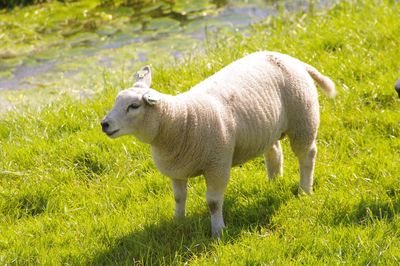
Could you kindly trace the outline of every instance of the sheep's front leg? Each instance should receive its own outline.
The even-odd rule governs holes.
[[[171,179],[174,193],[175,203],[175,208],[174,217],[177,218],[183,218],[185,215],[185,206],[187,194],[187,180],[175,179]]]
[[[207,186],[206,198],[210,213],[211,217],[211,232],[213,237],[221,237],[222,230],[225,226],[222,214],[224,193],[229,179],[230,165],[225,169],[218,171],[212,171],[205,174]]]

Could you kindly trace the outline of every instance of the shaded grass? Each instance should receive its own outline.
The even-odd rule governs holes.
[[[297,195],[298,165],[285,139],[283,143],[285,158],[283,177],[272,183],[267,182],[262,158],[258,158],[234,170],[226,194],[224,211],[227,228],[221,241],[209,239],[209,219],[205,201],[205,185],[202,178],[190,179],[187,206],[188,217],[180,222],[172,220],[173,200],[169,180],[158,173],[150,157],[148,147],[129,137],[111,140],[100,132],[99,120],[112,106],[115,94],[131,82],[129,76],[105,77],[104,91],[92,99],[77,101],[65,98],[37,111],[27,109],[6,114],[0,122],[0,264],[218,264],[222,265],[265,264],[397,264],[399,259],[400,164],[399,105],[393,87],[400,71],[397,60],[399,43],[398,35],[400,6],[397,1],[368,1],[343,2],[331,10],[309,14],[283,15],[254,26],[249,36],[225,35],[210,38],[206,55],[186,55],[185,60],[174,65],[160,63],[154,66],[154,88],[167,93],[183,92],[233,60],[256,50],[277,50],[288,53],[310,63],[332,78],[338,86],[339,95],[333,102],[321,96],[321,125],[318,140],[319,151],[315,175],[315,194],[310,197]]]
[[[17,6],[21,6],[32,5],[42,3],[47,1],[45,0],[1,0],[0,3],[0,9],[3,8],[12,8]]]

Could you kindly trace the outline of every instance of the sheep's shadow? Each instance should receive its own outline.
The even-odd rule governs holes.
[[[97,265],[120,264],[170,264],[178,261],[185,262],[202,254],[210,253],[213,249],[213,243],[217,240],[210,237],[210,223],[209,214],[206,207],[180,221],[172,220],[166,220],[162,221],[158,224],[152,224],[145,226],[142,230],[138,230],[113,241],[114,244],[108,250],[96,255],[91,264]],[[268,227],[274,214],[289,198],[275,195],[270,195],[266,192],[261,192],[262,197],[258,198],[250,204],[246,204],[246,209],[236,203],[234,195],[226,195],[224,203],[224,209],[225,221],[228,227],[224,230],[224,235],[220,241],[227,242],[234,242],[239,236],[243,230],[253,231],[261,227]]]

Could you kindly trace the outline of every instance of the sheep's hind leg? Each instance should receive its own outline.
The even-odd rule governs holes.
[[[171,179],[172,183],[175,201],[175,211],[174,216],[176,219],[183,218],[185,215],[185,206],[187,194],[187,180],[175,179]]]
[[[308,194],[312,193],[314,169],[317,151],[315,140],[312,143],[300,152],[298,151],[300,150],[294,150],[295,153],[298,158],[300,171],[300,188],[305,192]]]
[[[225,226],[222,213],[223,205],[224,193],[229,179],[230,171],[230,163],[228,166],[218,169],[214,169],[205,173],[207,187],[206,198],[210,213],[211,217],[211,230],[212,236],[218,238],[221,236],[222,230]]]
[[[276,176],[281,176],[283,173],[283,155],[282,150],[279,139],[270,149],[266,151],[264,155],[265,159],[266,169],[268,173],[268,176],[269,180],[274,180]]]

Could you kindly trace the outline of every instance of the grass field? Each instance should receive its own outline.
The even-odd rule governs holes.
[[[37,264],[118,264],[267,265],[316,264],[383,265],[398,264],[400,258],[400,102],[394,91],[394,83],[400,75],[399,55],[400,3],[396,1],[345,1],[331,9],[305,14],[283,14],[255,26],[247,37],[227,35],[211,38],[205,55],[187,55],[181,63],[153,62],[153,87],[163,92],[176,93],[184,91],[230,62],[248,53],[259,50],[274,50],[288,53],[311,64],[336,82],[339,94],[333,101],[321,96],[321,123],[318,140],[318,154],[315,175],[315,193],[311,196],[297,195],[299,177],[298,166],[287,140],[283,141],[285,160],[283,177],[272,183],[267,181],[261,157],[231,171],[231,178],[225,197],[224,214],[227,227],[221,240],[211,240],[209,216],[205,201],[205,184],[202,177],[191,179],[188,191],[187,218],[179,223],[172,219],[174,202],[169,180],[157,172],[147,147],[130,136],[111,141],[100,130],[99,121],[112,106],[116,92],[132,83],[130,73],[105,72],[102,93],[91,99],[79,101],[65,97],[36,111],[27,107],[3,115],[0,121],[0,264],[16,265]]]

